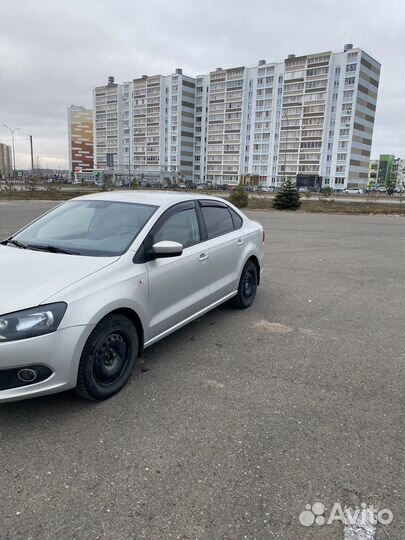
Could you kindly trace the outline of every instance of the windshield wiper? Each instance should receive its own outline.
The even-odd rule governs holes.
[[[21,249],[27,249],[27,245],[20,242],[16,240],[10,238],[0,243],[3,245],[11,244]]]
[[[28,244],[26,247],[29,249],[35,250],[46,251],[53,253],[58,253],[72,255],[79,255],[81,254],[75,251],[69,250],[52,245],[44,245]]]
[[[80,255],[80,253],[75,251],[69,250],[52,245],[47,245],[25,244],[20,242],[14,239],[10,238],[1,242],[2,246],[3,245],[11,244],[21,249],[29,249],[34,250],[47,251],[53,253],[57,253],[73,255]]]

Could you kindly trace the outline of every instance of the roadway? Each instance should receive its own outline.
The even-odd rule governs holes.
[[[223,306],[148,349],[129,385],[115,398],[99,404],[85,402],[70,393],[0,406],[0,445],[1,539],[82,540],[243,540],[339,540],[343,538],[343,524],[303,527],[297,518],[308,503],[320,501],[330,510],[335,502],[358,506],[363,502],[393,511],[394,522],[377,528],[378,540],[404,538],[404,339],[405,301],[404,258],[404,219],[398,217],[250,212],[266,228],[266,268],[254,307],[241,312]],[[4,237],[53,205],[45,202],[14,202],[0,204],[0,235]]]

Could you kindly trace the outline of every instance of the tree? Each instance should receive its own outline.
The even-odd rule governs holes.
[[[243,187],[239,186],[230,194],[229,199],[229,201],[237,207],[239,208],[243,208],[248,206],[248,202],[249,200],[248,195],[244,189]]]
[[[274,199],[273,204],[273,208],[281,210],[297,210],[301,205],[300,197],[298,191],[290,180],[286,180],[283,185],[280,191],[278,191]]]

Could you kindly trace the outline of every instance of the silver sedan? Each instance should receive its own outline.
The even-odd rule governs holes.
[[[144,349],[220,304],[230,300],[237,308],[248,308],[254,301],[262,270],[264,233],[260,224],[251,220],[232,205],[219,198],[171,193],[112,192],[80,197],[59,205],[0,244],[0,401],[23,399],[75,388],[78,394],[87,399],[103,400],[118,392],[128,381],[136,361]]]

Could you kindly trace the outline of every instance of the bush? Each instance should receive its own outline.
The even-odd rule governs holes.
[[[105,175],[104,178],[104,180],[99,189],[101,192],[110,191],[114,190],[115,184],[112,175]]]
[[[248,206],[248,202],[249,200],[248,195],[244,189],[240,187],[239,187],[232,192],[229,197],[229,201],[234,205],[239,208],[243,208]]]
[[[328,186],[326,187],[324,187],[321,191],[322,196],[326,198],[329,198],[332,194],[332,189]]]
[[[274,199],[273,204],[273,208],[281,210],[297,210],[301,205],[300,197],[297,190],[290,180],[287,180],[283,185],[280,191],[278,191]]]

